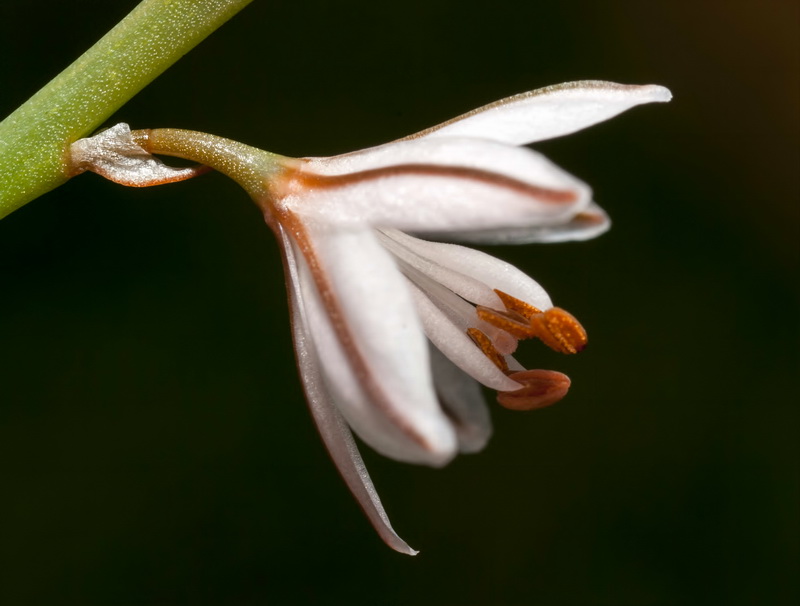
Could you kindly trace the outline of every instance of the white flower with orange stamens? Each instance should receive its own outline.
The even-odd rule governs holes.
[[[384,541],[399,552],[416,553],[393,531],[362,461],[350,430],[380,453],[398,460],[441,467],[459,453],[481,450],[492,431],[479,384],[498,391],[498,402],[513,409],[531,409],[554,403],[566,393],[570,380],[556,371],[526,370],[511,357],[519,339],[536,337],[555,350],[572,354],[585,346],[587,336],[576,319],[553,304],[537,283],[510,264],[470,248],[429,240],[438,238],[468,242],[518,243],[582,240],[606,231],[609,219],[592,200],[590,187],[523,145],[573,132],[609,118],[636,105],[670,100],[669,90],[659,86],[631,86],[591,81],[553,86],[502,100],[410,137],[381,146],[329,158],[289,159],[204,133],[167,129],[131,132],[124,124],[72,145],[73,172],[91,170],[127,185],[152,185],[188,177],[202,169],[174,173],[149,154],[175,155],[197,161],[234,177],[259,204],[283,248],[298,363],[312,414],[324,441],[344,479]]]

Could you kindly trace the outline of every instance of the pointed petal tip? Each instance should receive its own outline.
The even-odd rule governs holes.
[[[667,102],[671,101],[673,96],[670,90],[664,86],[656,85],[648,85],[643,88],[648,89],[651,102]]]
[[[617,95],[639,97],[643,103],[652,102],[668,102],[673,98],[670,90],[662,85],[652,84],[641,85],[637,84],[624,84],[600,80],[587,80],[566,83],[538,89],[542,91],[562,92],[566,93],[573,92],[578,96],[597,91],[601,93],[609,94],[613,97]],[[531,95],[540,91],[532,91]]]
[[[418,555],[419,551],[412,548],[404,541],[399,537],[395,534],[395,539],[391,541],[385,541],[387,545],[395,551],[402,554],[412,556]]]
[[[483,138],[513,145],[524,145],[570,134],[609,119],[635,106],[647,103],[668,101],[673,97],[667,88],[657,85],[631,85],[599,80],[582,80],[553,85],[516,95],[491,103],[409,137],[408,138],[470,137]]]
[[[417,461],[408,461],[429,466],[435,468],[442,468],[448,465],[458,455],[458,443],[455,432],[451,425],[447,421],[447,436],[446,441],[438,439],[436,443],[429,443],[425,445],[422,459]]]

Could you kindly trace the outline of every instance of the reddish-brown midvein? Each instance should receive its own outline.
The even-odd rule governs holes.
[[[307,231],[298,217],[292,211],[275,209],[275,212],[281,225],[286,228],[297,243],[310,270],[316,286],[337,336],[350,362],[356,376],[370,397],[396,425],[401,431],[426,450],[433,450],[427,439],[420,434],[404,419],[398,415],[396,410],[389,401],[384,391],[375,380],[361,352],[358,348],[342,312],[340,303],[320,262]]]
[[[322,175],[299,171],[293,176],[303,187],[332,188],[341,187],[376,178],[412,175],[461,178],[499,186],[514,190],[533,197],[541,201],[559,204],[570,203],[577,200],[578,192],[571,190],[558,190],[529,184],[502,174],[466,167],[425,164],[402,164],[337,175]]]

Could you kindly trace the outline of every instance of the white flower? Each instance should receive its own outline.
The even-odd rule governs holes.
[[[511,265],[470,248],[416,239],[399,230],[452,239],[491,242],[557,241],[593,237],[608,228],[607,216],[592,202],[590,188],[531,150],[518,145],[566,134],[613,116],[637,104],[670,99],[667,89],[655,86],[635,87],[596,82],[585,82],[549,88],[506,99],[404,140],[333,158],[313,158],[300,161],[274,184],[267,212],[283,242],[286,253],[295,342],[305,389],[319,430],[342,475],[385,541],[400,552],[414,553],[392,530],[349,432],[348,426],[378,452],[399,460],[438,466],[446,463],[459,451],[479,451],[491,432],[489,416],[475,381],[501,392],[512,392],[522,387],[499,368],[467,335],[470,328],[489,334],[499,354],[512,352],[516,339],[479,318],[476,306],[507,311],[495,289],[544,311],[553,307],[547,293],[535,282]],[[511,358],[504,356],[512,370],[523,370]],[[555,378],[550,390],[566,390]],[[426,338],[435,345],[430,354]]]
[[[519,338],[537,337],[556,350],[571,353],[583,347],[586,337],[579,323],[567,313],[553,306],[545,290],[511,265],[476,250],[431,239],[502,243],[547,242],[592,238],[608,228],[608,218],[592,200],[590,187],[522,145],[567,134],[607,119],[638,104],[670,100],[670,92],[660,86],[632,86],[590,81],[553,86],[502,100],[405,139],[333,158],[269,159],[270,167],[256,180],[258,162],[239,146],[222,160],[207,151],[225,148],[218,138],[208,139],[193,152],[187,152],[185,130],[162,136],[153,130],[134,139],[149,152],[180,155],[208,164],[238,178],[265,211],[265,217],[281,241],[284,254],[298,364],[314,420],[342,476],[382,538],[395,550],[416,554],[392,529],[360,456],[350,430],[378,452],[398,460],[441,467],[458,453],[480,451],[492,431],[479,383],[500,392],[498,401],[512,408],[534,408],[551,403],[567,393],[568,378],[553,371],[525,371],[511,356]],[[109,149],[133,141],[119,132],[98,143],[97,137],[73,145],[75,171],[89,168],[122,182],[140,185],[172,180],[150,164],[138,171],[113,159],[108,169]],[[232,158],[245,168],[232,170]]]

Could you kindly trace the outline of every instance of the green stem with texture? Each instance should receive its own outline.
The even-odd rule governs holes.
[[[65,182],[69,177],[66,153],[71,143],[95,130],[122,105],[216,29],[248,4],[252,0],[144,0],[110,32],[0,124],[0,218]]]
[[[302,161],[285,157],[231,140],[206,133],[180,129],[162,128],[132,131],[131,135],[134,141],[149,153],[184,158],[212,168],[226,175],[242,186],[255,202],[262,206],[269,197],[270,181],[276,178],[279,174]]]

